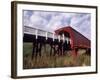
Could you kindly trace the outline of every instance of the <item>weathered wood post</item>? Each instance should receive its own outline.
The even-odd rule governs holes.
[[[48,32],[46,30],[45,35],[45,41],[44,48],[45,54],[47,52],[46,49],[46,44],[48,37]]]
[[[33,43],[32,54],[32,60],[33,58],[33,57],[37,55],[38,45],[37,41],[38,35],[38,30],[36,28],[35,33],[35,39],[33,39]],[[33,33],[33,35],[34,35],[34,34]]]
[[[48,32],[45,33],[46,41],[48,38]]]
[[[58,35],[58,39],[60,43],[60,35]]]
[[[36,39],[38,39],[38,30],[36,29],[35,31]]]
[[[53,33],[53,37],[52,35],[53,41],[54,43],[55,35],[53,31]]]
[[[63,43],[65,41],[65,37],[63,33],[62,35],[63,39],[62,37]]]

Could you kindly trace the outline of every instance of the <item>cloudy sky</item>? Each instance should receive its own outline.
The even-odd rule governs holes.
[[[23,18],[24,22],[24,26],[28,26],[33,27],[44,30],[52,32],[57,29],[63,27],[70,26],[82,34],[89,39],[91,39],[91,14],[87,13],[75,13],[65,12],[67,13],[63,12],[57,12],[41,11],[25,10],[23,12],[24,17]]]

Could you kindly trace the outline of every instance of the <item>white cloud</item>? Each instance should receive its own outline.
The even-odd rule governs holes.
[[[30,26],[36,27],[34,26],[38,27],[42,27],[46,25],[47,23],[47,21],[41,17],[37,15],[32,15],[30,18]]]
[[[27,15],[28,11],[24,11],[24,25],[28,25],[29,23],[29,15]]]
[[[68,13],[54,12],[39,11],[32,11],[29,13],[28,11],[24,11],[24,25],[33,27],[38,28],[44,30],[50,31],[52,32],[57,29],[63,27],[67,26],[71,26],[75,29],[81,33],[89,39],[91,38],[90,36],[91,34],[91,32],[90,25],[91,27],[90,23],[91,25],[90,16],[91,18],[90,14],[80,13]]]
[[[81,33],[89,39],[91,38],[91,27],[90,14],[85,14],[81,15],[82,16],[78,15],[74,16],[71,20],[71,26],[75,29]]]

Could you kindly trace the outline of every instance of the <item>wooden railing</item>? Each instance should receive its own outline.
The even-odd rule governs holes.
[[[24,26],[24,35],[25,33],[28,34],[35,35],[37,39],[39,37],[37,36],[42,36],[46,38],[47,39],[48,38],[52,38],[54,41],[54,39],[58,39],[60,42],[61,39],[64,40],[66,39],[68,43],[69,39],[70,40],[67,36],[66,38],[63,34],[62,36],[60,35],[55,34],[55,32],[50,32],[39,29],[33,28],[28,26]]]

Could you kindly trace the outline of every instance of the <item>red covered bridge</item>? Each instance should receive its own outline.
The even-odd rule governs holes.
[[[59,35],[64,34],[66,38],[67,37],[70,38],[71,42],[71,48],[79,47],[82,48],[80,47],[85,48],[90,48],[90,40],[88,39],[84,36],[71,27],[69,26],[67,27],[61,28],[55,31],[56,34]]]
[[[72,49],[76,51],[78,51],[78,49],[86,49],[84,50],[90,51],[90,49],[91,43],[89,39],[88,39],[80,33],[76,31],[76,30],[69,26],[65,27],[64,27],[57,30],[55,30],[56,35],[62,35],[63,34],[66,41],[66,37],[68,41],[69,38],[70,42],[71,48]]]
[[[69,26],[64,27],[57,30],[56,29],[54,33],[53,33],[37,29],[26,26],[25,25],[24,30],[23,41],[26,42],[32,42],[33,44],[33,52],[32,52],[34,56],[35,51],[34,53],[35,50],[36,52],[36,56],[39,52],[41,57],[41,53],[42,47],[46,45],[47,44],[49,44],[51,48],[50,52],[50,56],[52,53],[52,49],[54,50],[54,54],[64,54],[64,52],[70,50],[74,52],[71,52],[75,55],[77,55],[78,51],[81,50],[81,51],[84,50],[86,50],[84,51],[90,54],[91,48],[91,41],[84,36],[80,33],[76,31],[76,30]]]

